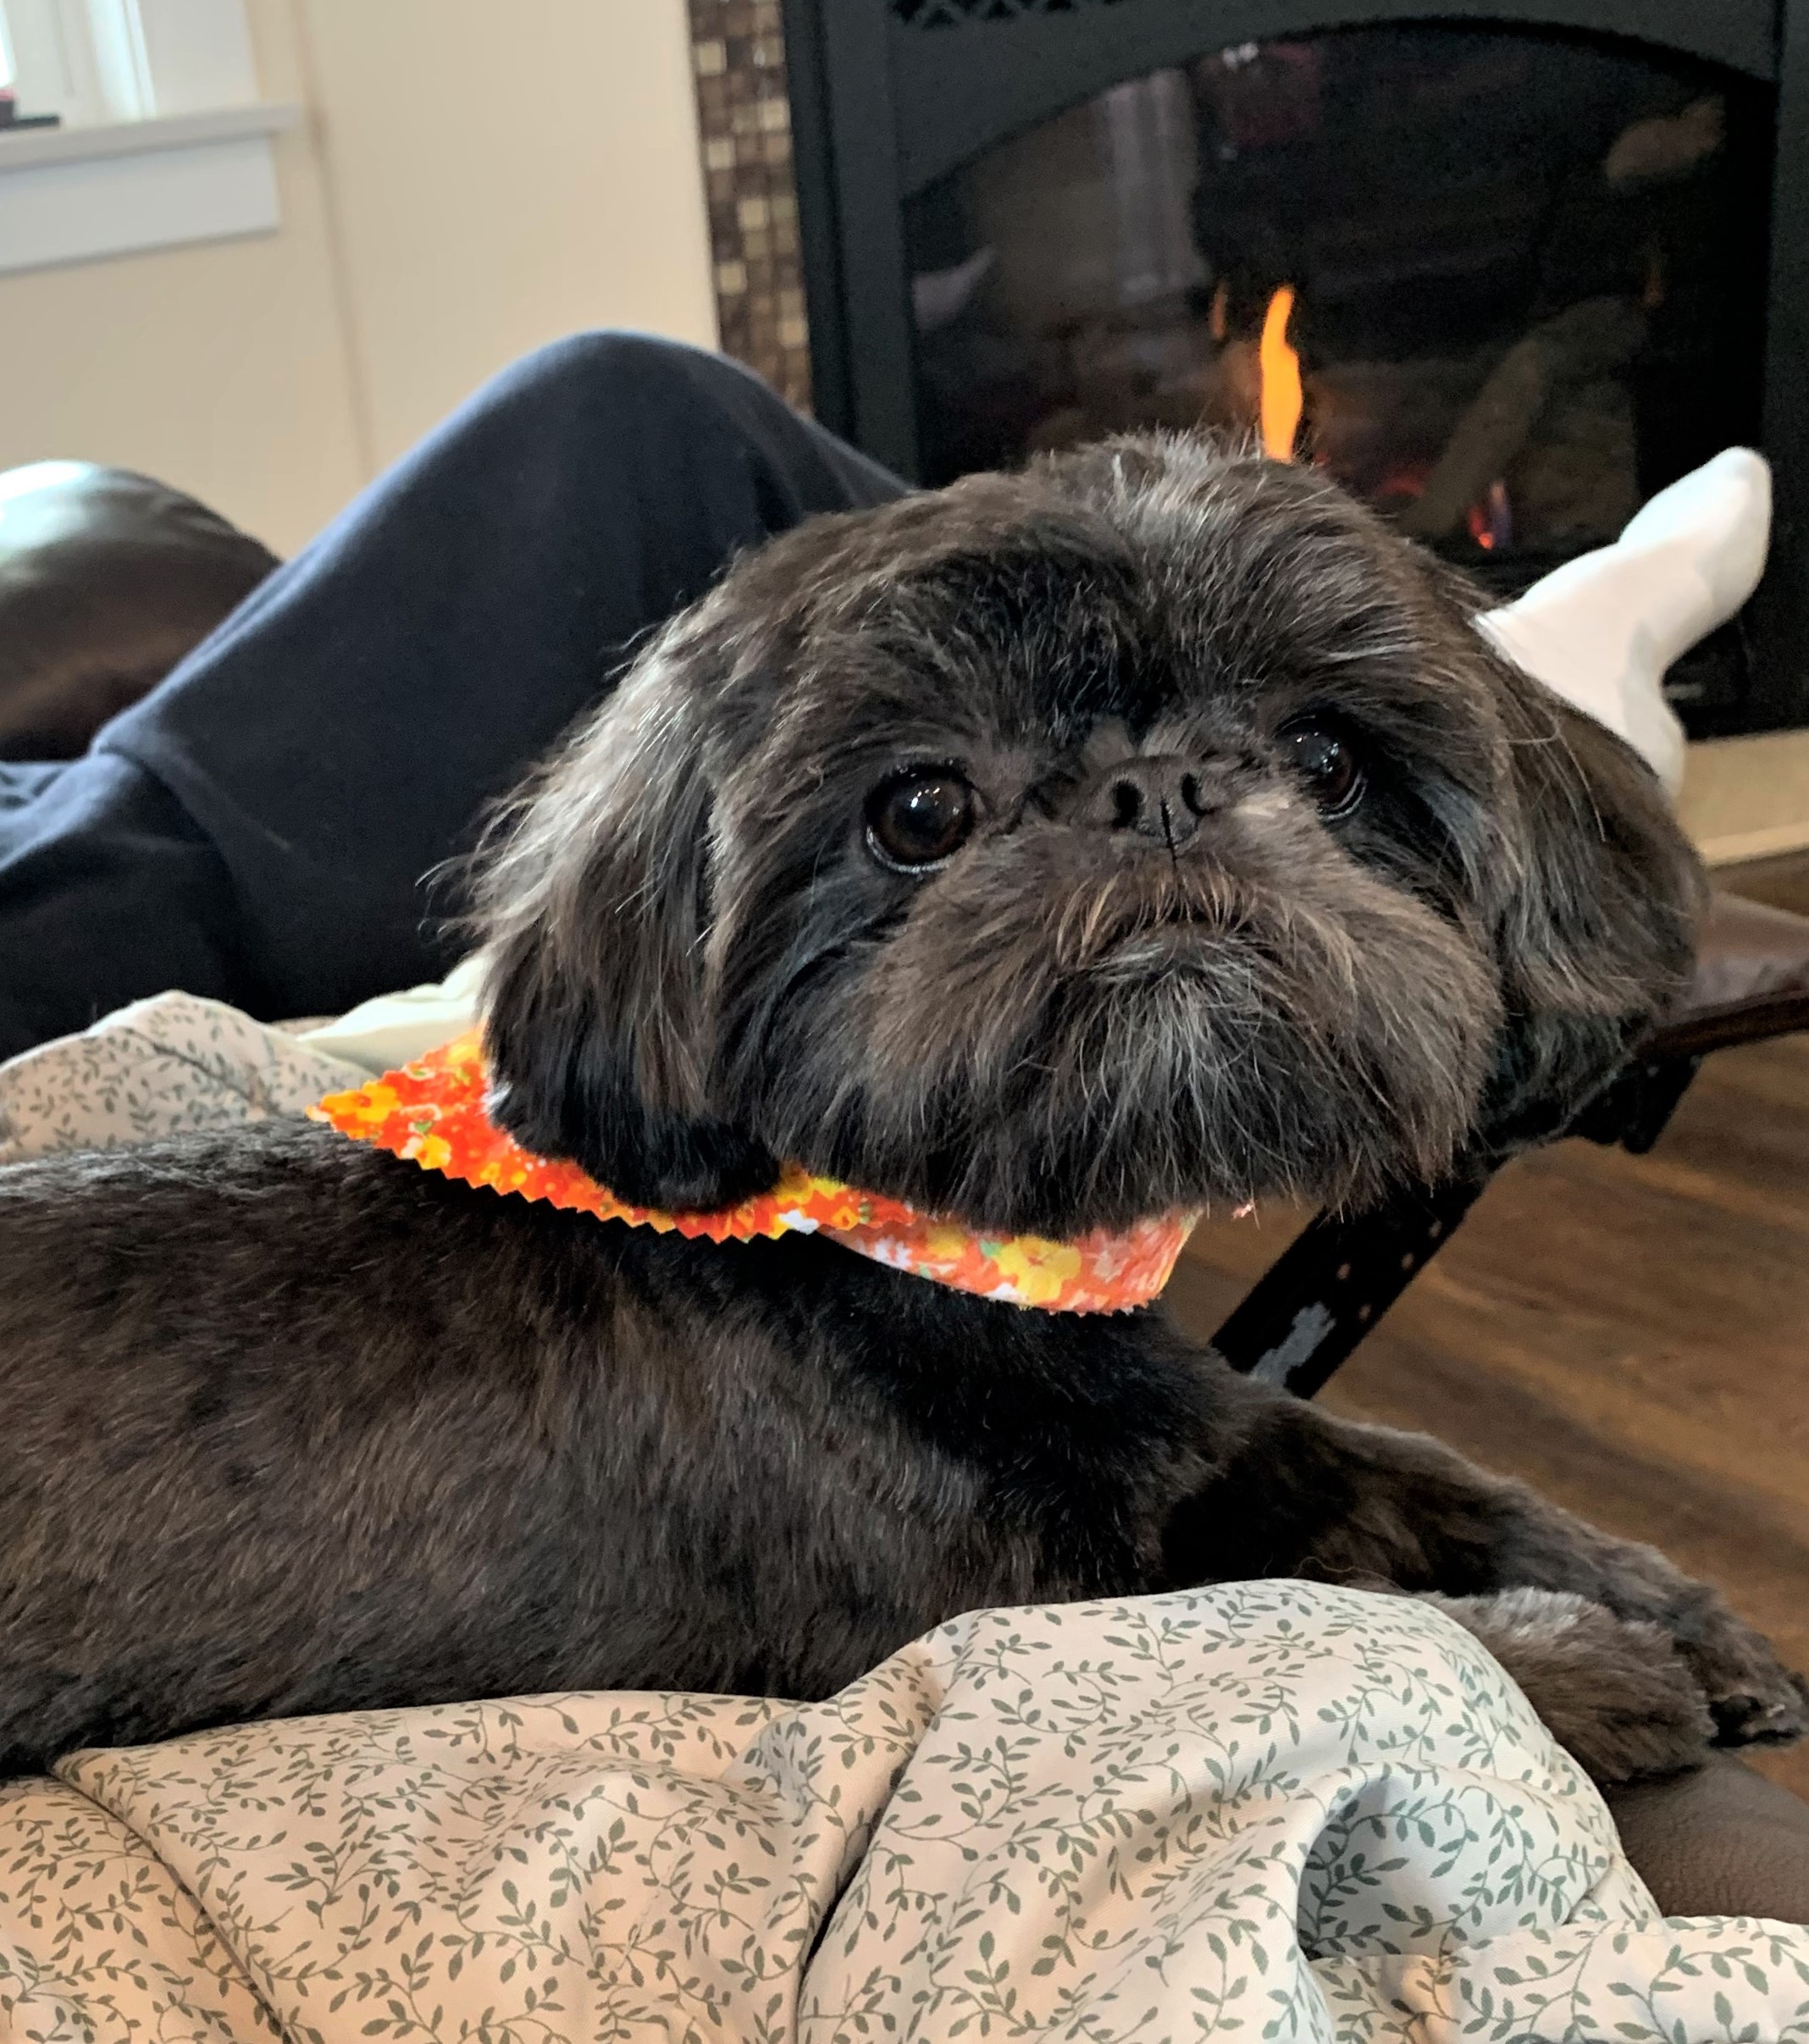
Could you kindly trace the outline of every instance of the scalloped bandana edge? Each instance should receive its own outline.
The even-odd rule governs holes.
[[[453,1179],[595,1217],[719,1243],[772,1239],[790,1232],[817,1233],[886,1266],[997,1302],[1051,1312],[1109,1312],[1134,1310],[1159,1296],[1199,1216],[1186,1212],[1059,1242],[1028,1235],[993,1235],[788,1163],[772,1190],[721,1211],[669,1213],[625,1203],[573,1163],[539,1157],[492,1123],[484,1107],[488,1078],[479,1036],[469,1033],[357,1089],[329,1095],[309,1111],[312,1119]]]

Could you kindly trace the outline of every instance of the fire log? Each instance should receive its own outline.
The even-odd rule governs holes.
[[[1503,356],[1460,419],[1434,467],[1421,495],[1402,511],[1397,522],[1413,538],[1431,540],[1456,533],[1468,512],[1519,454],[1557,396],[1624,368],[1643,343],[1647,328],[1645,315],[1633,301],[1615,296],[1583,301],[1532,329]]]

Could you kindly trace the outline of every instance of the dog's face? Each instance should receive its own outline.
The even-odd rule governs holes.
[[[1136,438],[802,528],[748,558],[650,648],[587,730],[539,781],[485,875],[479,914],[490,947],[487,1022],[497,1118],[531,1148],[574,1158],[625,1197],[670,1208],[716,1206],[771,1185],[781,1157],[984,1225],[1057,1234],[1272,1192],[1352,1200],[1444,1168],[1480,1117],[1499,1129],[1581,1098],[1672,995],[1687,968],[1698,880],[1653,780],[1627,750],[1496,658],[1470,627],[1471,592],[1312,473],[1192,442]]]

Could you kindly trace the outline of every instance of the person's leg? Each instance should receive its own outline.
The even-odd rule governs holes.
[[[581,335],[539,353],[494,383],[363,496],[302,555],[264,584],[152,694],[106,726],[86,757],[57,771],[19,769],[0,805],[0,1056],[76,1027],[129,999],[174,987],[227,999],[263,1017],[326,1012],[445,970],[456,947],[432,922],[431,870],[469,845],[477,819],[600,693],[633,641],[706,587],[733,553],[812,514],[886,501],[904,486],[788,408],[752,374],[716,356],[637,336]]]

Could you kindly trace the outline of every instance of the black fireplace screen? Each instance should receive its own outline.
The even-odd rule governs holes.
[[[1632,44],[1538,32],[1393,25],[1239,45],[1125,82],[993,146],[906,202],[921,472],[932,483],[1129,426],[1209,424],[1259,434],[1274,452],[1321,465],[1414,533],[1507,589],[1614,535],[1644,499],[1723,446],[1760,439],[1774,90],[1756,80]]]

